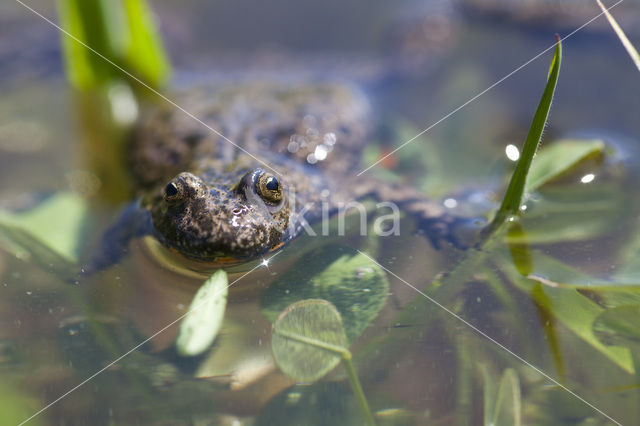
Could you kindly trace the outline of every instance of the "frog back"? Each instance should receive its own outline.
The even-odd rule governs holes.
[[[361,90],[349,84],[331,82],[311,83],[306,82],[292,83],[264,81],[198,85],[174,92],[172,100],[190,114],[166,102],[147,107],[133,133],[131,156],[131,168],[136,180],[142,188],[154,187],[182,171],[206,170],[210,173],[226,173],[239,166],[252,167],[252,162],[266,164],[276,169],[306,169],[311,173],[337,178],[352,174],[358,166],[362,149],[370,133],[371,121],[371,109],[368,100]]]

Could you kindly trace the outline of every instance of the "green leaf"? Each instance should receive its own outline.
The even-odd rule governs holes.
[[[298,381],[311,383],[321,378],[336,366],[348,351],[346,338],[340,315],[336,308],[330,303],[324,300],[310,299],[297,302],[286,308],[273,324],[272,347],[274,358],[280,368],[288,375]]]
[[[633,365],[630,352],[627,348],[603,345],[594,334],[592,326],[596,318],[604,309],[594,302],[583,295],[574,288],[549,285],[540,285],[541,281],[552,282],[539,276],[522,277],[513,266],[504,261],[501,268],[508,274],[510,280],[520,289],[534,298],[539,307],[547,312],[561,324],[627,372],[633,373]],[[534,259],[537,274],[544,257],[537,253]],[[567,265],[563,266],[565,277],[571,276],[571,268]],[[576,279],[584,275],[574,270]],[[544,270],[550,271],[548,262]],[[553,278],[560,275],[550,273]],[[533,291],[536,287],[539,291]]]
[[[144,0],[124,0],[124,6],[126,14],[130,37],[125,56],[125,63],[130,65],[133,69],[138,71],[141,77],[149,84],[154,87],[159,87],[167,80],[171,72],[170,65],[163,47],[162,41],[153,21],[152,15]]]
[[[623,246],[620,252],[620,266],[616,268],[615,279],[622,281],[635,281],[640,283],[640,230],[636,221],[634,228],[630,231],[631,237]]]
[[[545,301],[549,303],[545,307],[549,310],[558,321],[594,348],[602,353],[625,370],[629,372],[633,372],[632,360],[629,352],[626,348],[602,345],[593,333],[592,325],[598,315],[602,312],[602,308],[573,289],[558,288],[554,289],[548,287],[542,286],[543,291],[546,297]]]
[[[108,59],[153,87],[157,87],[164,83],[169,76],[170,68],[159,36],[155,28],[151,14],[144,0],[58,0],[58,10],[62,28],[72,36],[63,34],[62,38],[67,76],[74,87],[81,89],[94,88],[128,78],[124,73],[104,58]],[[102,57],[93,52],[89,48],[99,53]]]
[[[201,354],[208,349],[215,339],[220,329],[224,316],[228,291],[228,281],[227,274],[224,270],[220,269],[211,276],[196,293],[190,305],[188,312],[181,322],[179,331],[176,341],[176,348],[178,353],[183,356],[193,356]]]
[[[535,201],[527,203],[527,212],[520,220],[521,225],[526,232],[519,235],[510,233],[507,238],[510,243],[522,242],[526,241],[532,244],[545,243],[580,241],[606,235],[619,229],[621,225],[633,212],[629,207],[628,195],[624,192],[620,186],[600,184],[596,186],[571,184],[567,186],[557,187],[545,187],[538,195]]]
[[[41,254],[46,255],[44,251],[54,252],[52,256],[61,258],[65,262],[76,264],[83,241],[82,234],[88,219],[88,205],[84,199],[72,193],[60,193],[51,197],[33,209],[17,213],[4,210],[0,210],[0,232],[14,244],[13,250],[19,247],[26,251],[27,255]]]
[[[603,155],[605,147],[604,141],[598,140],[560,140],[540,150],[531,166],[527,181],[527,191],[531,191],[537,189],[543,185],[571,171],[586,160]]]
[[[108,25],[102,5],[95,0],[90,1],[78,0],[58,0],[58,12],[62,28],[73,36],[73,38],[65,34],[60,37],[64,51],[65,67],[68,79],[77,88],[84,89],[101,85],[109,81],[115,72],[112,66],[74,39],[75,38],[88,45],[106,57],[112,59],[112,47],[107,36]]]
[[[385,271],[365,256],[356,252],[342,255],[335,260],[336,246],[331,246],[311,253],[299,262],[302,268],[292,268],[268,288],[264,292],[261,299],[261,307],[266,317],[273,322],[283,309],[294,302],[305,299],[323,299],[332,303],[340,313],[349,343],[355,340],[376,316],[384,304],[388,290],[388,282]]]
[[[517,373],[511,368],[505,370],[501,378],[499,387],[497,393],[494,395],[490,377],[485,367],[483,370],[485,410],[484,420],[485,426],[511,425],[518,426],[522,424],[521,418],[522,404],[521,398],[520,385]]]
[[[296,380],[311,383],[320,379],[331,370],[342,360],[351,386],[366,424],[371,426],[375,424],[365,396],[352,361],[352,356],[347,347],[347,341],[340,314],[332,304],[324,300],[318,299],[309,299],[297,302],[286,308],[275,321],[273,327],[271,346],[275,361],[283,372]]]
[[[608,345],[631,345],[640,349],[640,304],[620,306],[614,308],[608,309],[598,315],[593,324],[593,329],[595,333],[602,342]]]
[[[532,273],[534,269],[530,246],[525,232],[520,223],[514,222],[510,224],[507,233],[507,240],[509,249],[513,263],[516,268],[521,275],[526,276]]]
[[[510,217],[518,214],[523,198],[528,174],[534,157],[541,139],[550,109],[558,78],[562,57],[562,45],[559,37],[556,46],[555,53],[551,63],[546,86],[533,119],[523,148],[521,157],[512,176],[508,187],[501,205],[492,223],[486,228],[485,235],[490,235],[493,231]]]
[[[593,277],[561,261],[555,259],[537,250],[531,251],[532,262],[535,266],[533,273],[529,274],[527,278],[538,282],[548,287],[555,288],[568,288],[576,290],[582,290],[618,292],[628,295],[632,293],[640,290],[640,282],[630,282],[615,280],[606,280]]]

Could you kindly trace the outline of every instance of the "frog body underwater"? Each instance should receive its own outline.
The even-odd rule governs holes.
[[[330,82],[253,82],[215,86],[198,87],[176,97],[176,102],[216,132],[169,104],[160,104],[145,112],[134,130],[131,149],[131,168],[143,196],[135,205],[126,210],[119,221],[105,236],[106,245],[111,251],[121,252],[132,236],[151,235],[164,246],[190,260],[218,264],[242,263],[279,249],[329,212],[333,212],[346,203],[368,197],[395,203],[402,210],[416,217],[419,225],[435,245],[446,239],[455,242],[452,231],[456,218],[447,214],[442,206],[427,199],[419,192],[358,175],[362,151],[372,134],[373,122],[370,103],[361,90],[349,84]],[[114,261],[101,259],[97,264],[110,264]]]

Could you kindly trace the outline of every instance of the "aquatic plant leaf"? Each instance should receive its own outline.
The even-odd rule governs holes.
[[[601,9],[623,45],[627,51],[629,55],[640,72],[640,55],[633,45],[631,43],[627,37],[622,29],[606,7],[602,4],[601,0],[596,0],[597,4]]]
[[[47,199],[33,209],[16,213],[0,210],[0,232],[15,244],[33,255],[37,254],[46,255],[45,251],[53,252],[53,256],[58,256],[67,262],[73,264],[77,263],[82,241],[82,235],[88,219],[88,205],[84,199],[72,193],[59,193]]]
[[[163,46],[162,40],[157,30],[150,10],[144,0],[124,0],[124,5],[129,31],[130,39],[126,49],[125,61],[138,71],[144,81],[154,87],[159,87],[169,78],[171,71],[169,62]]]
[[[616,268],[614,279],[623,282],[636,282],[640,283],[640,229],[638,229],[639,224],[636,220],[634,224],[629,231],[631,236],[621,249],[619,258],[620,266]]]
[[[532,244],[577,241],[593,238],[618,230],[622,222],[628,219],[632,212],[629,208],[628,195],[619,187],[612,185],[584,186],[571,184],[563,187],[544,187],[534,202],[528,203],[527,213],[520,220],[521,225],[525,231],[523,234],[511,234],[507,236],[507,241],[511,243],[519,243],[528,242]]]
[[[558,288],[554,289],[542,286],[543,292],[546,297],[545,301],[548,302],[545,306],[558,321],[595,349],[602,353],[611,360],[625,370],[629,372],[633,372],[632,360],[629,352],[626,348],[613,346],[606,346],[601,343],[594,334],[591,326],[597,316],[603,310],[599,306],[582,295],[573,289]],[[536,299],[539,302],[543,299]]]
[[[59,0],[57,3],[59,16],[62,28],[78,39],[83,41],[102,54],[108,57],[111,50],[106,37],[105,19],[102,15],[102,9],[96,1],[89,2],[80,0]],[[64,50],[65,68],[67,77],[72,85],[77,88],[84,89],[98,86],[108,81],[110,77],[114,72],[111,65],[90,51],[84,46],[68,36],[62,34],[61,41]],[[94,28],[89,32],[84,28]]]
[[[574,288],[555,287],[547,285],[540,285],[538,277],[522,277],[508,261],[504,261],[501,268],[506,272],[509,278],[516,286],[527,294],[531,295],[540,308],[547,312],[559,323],[600,352],[621,368],[629,373],[633,373],[633,364],[629,350],[623,347],[603,345],[594,334],[592,326],[596,318],[604,309],[594,302],[583,295]],[[540,262],[537,258],[544,259],[536,253],[534,260],[537,272]],[[565,264],[565,273],[569,273],[570,267]],[[575,271],[577,277],[585,274]]]
[[[479,363],[478,366],[482,377],[483,399],[483,421],[485,426],[490,425],[493,417],[493,413],[496,403],[496,389],[495,381],[491,375],[488,366],[483,363]]]
[[[385,271],[365,256],[359,253],[350,252],[335,259],[336,248],[332,246],[312,253],[299,261],[305,268],[295,268],[281,277],[264,292],[261,299],[261,308],[266,317],[273,322],[284,308],[297,301],[305,299],[322,299],[331,302],[340,312],[349,343],[356,339],[371,321],[375,318],[385,302],[389,284]],[[314,265],[314,269],[309,269],[310,265]]]
[[[509,249],[513,263],[516,268],[521,275],[526,276],[532,273],[534,269],[530,245],[528,240],[526,237],[526,233],[519,222],[514,222],[510,224],[507,233],[507,240]]]
[[[558,36],[555,52],[550,67],[546,86],[543,93],[528,133],[520,158],[510,181],[501,205],[492,222],[486,229],[485,235],[489,235],[499,226],[506,221],[509,216],[513,216],[518,214],[522,203],[527,179],[531,165],[541,139],[550,109],[558,78],[562,57],[562,45]]]
[[[546,146],[540,150],[531,166],[528,176],[526,190],[531,191],[537,189],[543,185],[571,171],[588,159],[603,155],[605,147],[604,141],[598,140],[560,140],[550,145]]]
[[[297,302],[285,309],[273,324],[272,339],[271,345],[274,358],[281,370],[291,377],[301,382],[311,383],[321,378],[336,366],[348,351],[346,338],[340,314],[332,304],[324,300],[316,299],[310,299]]]
[[[640,349],[640,304],[634,304],[632,305],[620,306],[606,310],[598,315],[593,324],[593,329],[595,333],[602,342],[608,345],[630,345]]]
[[[187,314],[182,320],[176,342],[176,348],[178,353],[183,356],[193,356],[201,354],[208,349],[215,339],[221,327],[225,312],[228,290],[228,281],[227,274],[224,270],[220,269],[209,278],[196,293],[191,303]]]
[[[128,78],[123,72],[104,59],[106,58],[124,69],[131,72],[153,87],[158,87],[168,78],[169,66],[162,44],[153,23],[151,14],[143,0],[116,0],[112,1],[92,0],[59,0],[58,11],[63,29],[73,36],[62,35],[67,76],[73,86],[80,89],[94,88]],[[101,57],[77,41],[81,41],[104,57]]]
[[[581,271],[564,262],[560,261],[537,250],[531,250],[532,258],[535,265],[534,271],[526,277],[530,279],[552,288],[568,288],[582,290],[617,292],[628,294],[635,292],[640,291],[640,281],[635,281],[607,280],[596,278]]]
[[[510,368],[506,369],[502,375],[497,392],[494,391],[495,387],[489,374],[486,367],[483,366],[482,370],[484,383],[484,422],[485,426],[508,425],[520,426],[522,424],[521,417],[522,405],[519,379],[515,370]]]

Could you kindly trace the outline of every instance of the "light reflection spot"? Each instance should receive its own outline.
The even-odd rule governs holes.
[[[443,203],[445,207],[450,208],[455,208],[457,205],[457,200],[456,200],[452,198],[445,199]]]
[[[505,153],[508,159],[512,161],[516,161],[519,159],[520,155],[519,149],[514,145],[510,144],[505,147]]]
[[[592,173],[590,173],[585,175],[579,180],[583,183],[588,183],[592,182],[595,178],[595,175]]]

